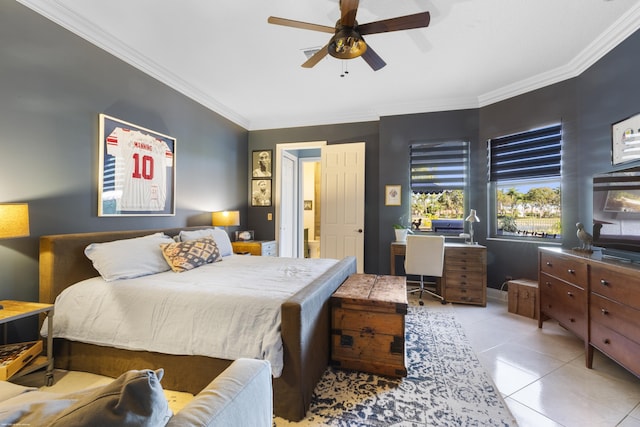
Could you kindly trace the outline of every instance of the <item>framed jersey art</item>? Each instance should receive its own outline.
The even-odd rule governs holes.
[[[99,118],[100,157],[99,162],[98,216],[168,216],[175,215],[175,169],[176,139],[100,113]]]

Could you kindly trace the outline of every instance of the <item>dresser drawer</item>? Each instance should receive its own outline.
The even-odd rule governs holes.
[[[591,339],[590,344],[597,348],[636,375],[640,375],[640,357],[637,356],[640,354],[640,344],[639,344],[616,332],[597,322],[591,323]]]
[[[447,286],[446,291],[445,298],[447,302],[452,302],[456,303],[458,302],[465,303],[480,304],[484,304],[484,288],[476,289],[465,287],[451,287]]]
[[[262,256],[271,256],[273,257],[277,256],[276,249],[276,245],[275,241],[271,241],[273,242],[267,242],[263,243],[262,248]]]
[[[632,272],[613,270],[597,264],[591,266],[590,278],[591,280],[591,291],[597,293],[613,300],[619,301],[636,309],[640,309],[640,272],[636,271]]]
[[[541,252],[540,255],[540,271],[556,277],[571,283],[577,284],[581,286],[586,286],[588,278],[588,271],[587,264],[579,261],[578,259],[567,258],[560,255]]]
[[[447,287],[460,287],[482,289],[484,286],[484,273],[476,271],[472,271],[448,270],[446,273],[446,283]]]
[[[640,311],[603,297],[593,293],[591,294],[590,309],[591,322],[597,322],[611,329],[614,329],[622,335],[629,338],[635,342],[640,343]]]
[[[572,331],[585,340],[587,333],[587,294],[584,289],[557,279],[546,274],[541,274],[540,292],[540,311],[555,319],[566,328]]]

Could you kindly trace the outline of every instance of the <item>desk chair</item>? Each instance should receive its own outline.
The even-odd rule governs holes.
[[[441,294],[441,278],[443,274],[445,242],[445,236],[423,235],[408,235],[406,243],[405,268],[406,275],[420,275],[420,288],[409,291],[409,293],[420,291],[419,304],[423,306],[422,294],[425,292],[441,300],[442,304],[446,304],[446,302]],[[425,289],[424,284],[424,276],[436,277],[436,288],[435,292]]]

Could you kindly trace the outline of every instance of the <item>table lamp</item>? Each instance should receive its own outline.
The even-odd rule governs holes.
[[[23,237],[27,237],[30,235],[29,224],[28,204],[24,203],[9,203],[5,204],[0,204],[0,239],[5,239]]]
[[[239,211],[218,211],[212,213],[212,226],[219,226],[224,227],[226,231],[228,226],[236,226],[240,225],[240,216]]]
[[[476,242],[474,242],[474,236],[473,223],[477,222],[481,222],[480,221],[476,214],[476,210],[471,208],[470,213],[466,218],[465,221],[469,223],[469,226],[470,244],[476,244]]]
[[[0,239],[5,239],[22,237],[26,237],[30,235],[29,225],[28,204],[12,203],[7,204],[0,204]],[[0,304],[0,309],[1,311],[4,307]]]

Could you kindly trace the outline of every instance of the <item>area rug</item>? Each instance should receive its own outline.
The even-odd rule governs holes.
[[[481,365],[452,310],[430,308],[426,306],[410,305],[406,321],[406,356],[408,377],[397,379],[359,372],[328,368],[316,387],[307,417],[299,422],[290,422],[279,417],[274,418],[274,426],[372,426],[377,427],[404,426],[518,426],[515,420],[490,377]]]

